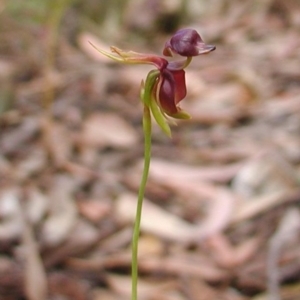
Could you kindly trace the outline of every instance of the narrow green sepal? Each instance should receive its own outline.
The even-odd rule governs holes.
[[[115,61],[123,63],[126,63],[125,59],[124,58],[124,57],[117,56],[111,53],[104,50],[98,48],[93,44],[90,42],[89,43],[90,45],[103,55]],[[113,47],[110,49],[114,49]],[[114,51],[115,53],[117,52],[115,51]]]
[[[171,130],[169,124],[167,123],[165,115],[163,113],[160,108],[157,104],[153,96],[150,102],[150,108],[153,116],[155,120],[164,133],[168,136],[171,137]]]
[[[152,92],[155,84],[160,73],[158,70],[153,70],[148,73],[148,74],[145,82],[144,82],[142,87],[143,91],[141,91],[141,98],[144,104],[150,107],[151,100],[152,96]]]

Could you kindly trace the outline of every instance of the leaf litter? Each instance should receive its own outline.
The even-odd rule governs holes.
[[[106,49],[112,44],[128,49],[159,53],[166,36],[182,21],[200,31],[210,43],[217,45],[217,52],[196,61],[187,72],[188,95],[182,107],[192,115],[192,119],[173,126],[173,139],[168,139],[154,126],[153,158],[143,214],[140,249],[141,299],[250,300],[295,300],[300,298],[299,273],[299,198],[300,150],[299,17],[300,6],[297,0],[281,1],[213,1],[205,7],[198,1],[140,1],[131,0],[123,3],[119,21],[116,10],[103,9],[107,13],[99,33],[89,24],[84,24],[82,30],[75,29],[71,16],[78,8],[72,7],[64,18],[70,29],[61,31],[52,69],[46,69],[44,53],[47,34],[40,23],[23,26],[12,18],[5,8],[2,12],[0,74],[0,185],[0,295],[3,300],[34,299],[130,299],[130,241],[141,168],[142,149],[141,106],[138,99],[141,76],[147,73],[148,67],[131,68],[114,65],[95,53],[89,42]],[[44,97],[52,88],[54,97],[52,105],[47,106]],[[162,19],[177,24],[173,29]]]

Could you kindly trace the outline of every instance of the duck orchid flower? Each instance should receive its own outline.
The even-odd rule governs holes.
[[[186,58],[178,60],[168,60],[164,57],[158,55],[138,53],[131,51],[126,52],[116,47],[111,47],[111,53],[97,48],[99,52],[115,61],[128,64],[150,64],[155,66],[155,70],[150,71],[145,82],[142,80],[141,93],[141,98],[145,105],[149,107],[153,116],[158,124],[165,133],[170,136],[171,132],[168,122],[168,116],[177,119],[188,119],[191,117],[187,113],[180,108],[179,104],[185,97],[187,93],[184,69],[190,64],[192,57],[208,53],[215,50],[215,46],[205,44],[196,30],[190,29],[181,29],[174,34],[169,41],[167,41],[163,50],[163,55],[168,57],[177,55]]]

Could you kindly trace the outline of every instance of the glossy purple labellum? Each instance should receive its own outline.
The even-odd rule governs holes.
[[[215,46],[210,45],[206,45],[203,41],[201,37],[196,30],[192,29],[181,29],[175,33],[172,37],[165,45],[163,52],[164,56],[172,56],[172,52],[176,53],[182,56],[190,57],[199,55],[211,52],[211,51],[215,50]]]

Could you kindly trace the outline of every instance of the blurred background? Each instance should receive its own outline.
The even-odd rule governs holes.
[[[156,125],[153,134],[153,158],[144,206],[140,247],[140,299],[190,300],[295,300],[300,298],[300,216],[299,212],[300,196],[300,0],[109,0],[26,0],[1,1],[0,6],[0,300],[107,300],[130,299],[130,242],[143,157],[142,108],[139,98],[140,84],[152,67],[118,65],[97,53],[89,42],[105,50],[113,45],[125,50],[161,55],[165,41],[178,29],[187,27],[196,29],[206,43],[216,45],[217,49],[208,55],[195,57],[186,71],[188,94],[181,107],[192,115],[192,119],[172,125],[172,139],[167,138]]]

